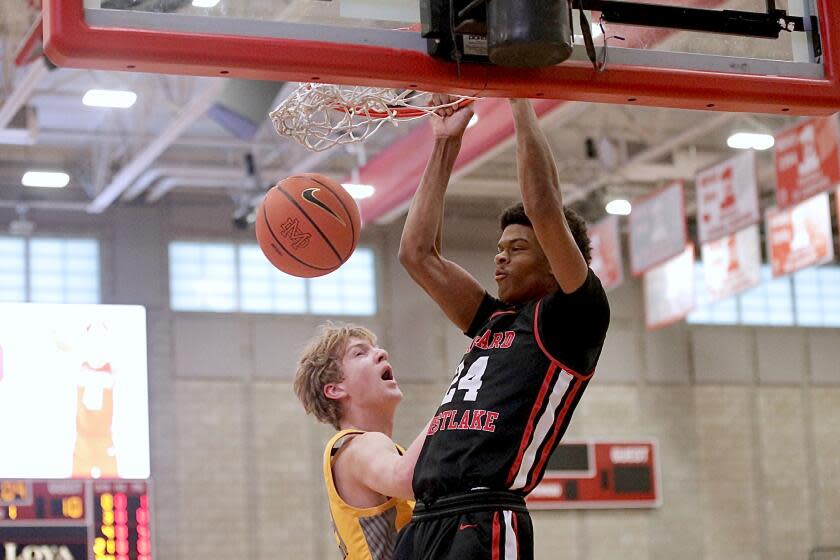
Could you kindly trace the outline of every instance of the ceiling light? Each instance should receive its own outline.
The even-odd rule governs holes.
[[[605,209],[608,213],[614,215],[621,215],[625,216],[631,214],[631,203],[624,199],[616,199],[608,202]]]
[[[468,129],[473,127],[478,123],[479,119],[478,114],[473,114],[467,125]]]
[[[83,104],[87,106],[97,107],[118,108],[128,108],[134,105],[137,98],[137,94],[129,91],[92,89],[87,91],[82,100]]]
[[[54,188],[61,188],[66,187],[69,182],[69,175],[65,173],[61,172],[31,171],[27,171],[23,176],[21,181],[24,186],[31,187]]]
[[[196,7],[206,8],[210,8],[214,7],[218,4],[220,0],[193,0],[192,5]]]
[[[730,148],[737,149],[745,149],[766,150],[774,146],[775,141],[773,136],[768,134],[749,133],[743,132],[739,132],[731,135],[727,140],[727,144]]]
[[[344,183],[342,185],[345,189],[354,199],[359,200],[368,198],[374,195],[375,189],[373,186],[364,184]]]

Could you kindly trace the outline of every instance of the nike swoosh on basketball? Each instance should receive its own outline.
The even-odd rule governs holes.
[[[469,524],[461,523],[459,526],[459,531],[464,529],[477,527],[477,524]]]
[[[305,189],[301,194],[302,198],[306,201],[317,206],[332,215],[342,226],[346,226],[345,222],[330,208],[316,197],[315,193],[321,189],[315,187]]]

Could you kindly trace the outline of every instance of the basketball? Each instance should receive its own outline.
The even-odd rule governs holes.
[[[257,212],[256,227],[256,236],[263,253],[276,268],[290,275],[307,278],[322,276],[335,270],[348,260],[355,249],[361,229],[360,215],[355,201],[339,183],[323,175],[308,173],[284,178],[267,193]]]

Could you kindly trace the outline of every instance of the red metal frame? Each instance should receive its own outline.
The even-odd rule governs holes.
[[[495,97],[529,97],[695,109],[811,115],[830,115],[840,110],[840,11],[830,6],[837,0],[818,0],[825,64],[825,80],[767,76],[756,76],[616,65],[598,75],[588,63],[573,62],[542,69],[502,69],[491,66],[465,64],[459,68],[416,51],[364,45],[346,45],[316,41],[93,27],[84,22],[83,0],[44,0],[44,31],[45,53],[55,65],[82,68],[288,81],[316,81],[400,87]],[[705,4],[721,4],[709,0]]]

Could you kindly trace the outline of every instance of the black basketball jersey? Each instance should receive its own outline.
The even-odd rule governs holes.
[[[541,480],[548,459],[566,430],[573,411],[594,372],[609,323],[609,308],[604,289],[591,269],[584,284],[574,293],[568,294],[558,291],[539,300],[512,307],[486,294],[466,335],[472,338],[441,405],[431,423],[414,472],[413,486],[416,498],[426,501],[445,495],[481,488],[529,493]]]

